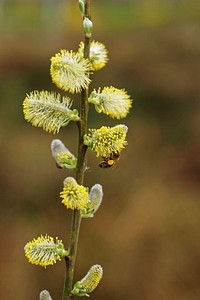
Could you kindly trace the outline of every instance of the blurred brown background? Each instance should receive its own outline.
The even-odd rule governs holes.
[[[99,160],[92,154],[88,152],[88,164],[90,168],[86,174],[85,185],[90,187],[96,183],[102,183],[104,190],[104,199],[101,207],[93,220],[83,220],[81,230],[75,276],[78,280],[85,274],[92,264],[99,263],[104,267],[104,277],[97,290],[91,295],[92,299],[121,300],[200,300],[200,141],[199,136],[200,100],[200,0],[146,0],[112,1],[94,0],[92,12],[94,25],[94,39],[105,43],[109,52],[109,62],[106,67],[93,75],[92,87],[114,86],[120,88],[125,88],[134,100],[133,108],[127,119],[119,121],[129,126],[128,140],[129,145],[122,153],[118,166],[111,170],[103,170],[98,167]],[[71,214],[60,203],[59,195],[64,177],[75,175],[56,168],[50,153],[50,143],[53,138],[61,138],[72,152],[76,153],[77,130],[73,122],[56,136],[33,127],[24,121],[22,111],[22,102],[26,94],[35,89],[59,90],[51,83],[49,72],[49,59],[62,48],[76,50],[83,37],[81,16],[76,1],[26,0],[1,0],[0,9],[0,149],[1,166],[0,171],[1,184],[0,193],[1,205],[0,216],[1,236],[0,259],[0,300],[37,300],[41,289],[49,289],[54,300],[61,299],[65,263],[61,262],[52,267],[45,269],[29,264],[24,256],[23,248],[26,242],[39,235],[47,233],[53,236],[59,236],[67,244]],[[97,114],[92,107],[90,114],[90,128],[104,125],[113,125],[119,122]]]

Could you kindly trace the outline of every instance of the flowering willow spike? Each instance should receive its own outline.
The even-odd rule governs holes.
[[[90,150],[94,151],[95,152],[97,157],[101,156],[101,157],[105,158],[110,157],[110,156],[115,154],[119,155],[123,148],[127,145],[126,136],[128,129],[128,127],[124,125],[120,124],[113,127],[102,126],[100,129],[90,129],[88,134],[84,136],[84,144],[88,146]]]
[[[93,23],[92,22],[89,18],[85,17],[83,21],[83,26],[85,33],[85,34],[87,38],[91,38],[92,34]]]
[[[108,53],[106,48],[104,44],[93,40],[91,43],[90,50],[90,59],[92,70],[92,71],[96,71],[99,70],[105,66],[108,60]],[[78,52],[80,53],[83,58],[84,55],[84,44],[82,41],[79,46]]]
[[[60,197],[63,199],[62,202],[66,207],[67,208],[69,208],[73,210],[76,209],[80,210],[85,208],[87,205],[89,200],[88,195],[88,188],[85,187],[81,185],[77,184],[76,180],[72,177],[67,177],[64,181],[64,187],[62,192],[60,192]]]
[[[58,139],[54,139],[51,143],[51,149],[52,155],[56,162],[56,164],[59,168],[66,169],[72,169],[76,168],[77,163],[77,159],[75,157],[65,146],[62,142],[62,141]]]
[[[45,131],[53,133],[58,133],[61,127],[67,125],[71,120],[75,121],[79,120],[78,112],[76,109],[72,110],[70,108],[72,104],[72,100],[68,97],[63,97],[62,98],[60,94],[56,94],[52,92],[42,91],[34,91],[28,94],[23,102],[23,109],[25,120],[29,121],[34,126],[38,127],[42,127]]]
[[[103,190],[101,185],[99,184],[95,184],[91,189],[89,195],[89,201],[87,207],[82,210],[81,211],[81,215],[84,219],[85,218],[93,217],[96,212],[100,206],[103,198]]]
[[[97,287],[99,283],[102,278],[103,272],[103,270],[101,266],[96,264],[92,266],[84,278],[79,281],[76,282],[71,292],[73,295],[82,296],[89,296],[88,293],[90,293]]]
[[[47,290],[42,290],[44,291],[41,291],[39,298],[41,300],[52,300],[52,298],[50,294]]]
[[[89,98],[89,102],[94,104],[95,108],[98,113],[103,113],[113,118],[119,119],[124,118],[126,117],[132,105],[132,101],[127,93],[124,89],[118,89],[111,86],[112,87],[104,87],[102,91],[99,87],[98,92],[94,89]]]
[[[71,51],[70,52],[65,50],[60,50],[60,52],[56,54],[51,59],[50,73],[53,81],[57,86],[59,88],[63,89],[64,91],[68,91],[72,93],[76,93],[81,92],[82,88],[86,89],[91,81],[87,75],[91,68],[91,65],[89,61],[81,56],[79,53],[75,53]]]
[[[53,238],[47,235],[43,236],[42,235],[36,239],[34,239],[30,242],[27,243],[24,248],[25,252],[25,255],[28,259],[30,263],[44,267],[55,264],[58,260],[61,260],[61,257],[67,256],[67,252],[64,248],[62,241],[57,238],[56,239],[55,243]]]

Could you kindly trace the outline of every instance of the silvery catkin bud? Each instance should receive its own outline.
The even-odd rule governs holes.
[[[44,291],[41,291],[39,298],[41,300],[52,300],[52,298],[50,294],[47,290],[42,290]]]

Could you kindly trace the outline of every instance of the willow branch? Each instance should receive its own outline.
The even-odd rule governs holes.
[[[69,256],[65,258],[66,266],[66,274],[64,283],[63,296],[62,300],[68,300],[74,298],[70,294],[73,287],[74,272],[76,256],[80,227],[81,222],[81,218],[79,210],[74,210],[72,214],[71,229],[70,233],[69,248]],[[89,108],[88,101],[88,89],[83,89],[81,95],[80,116],[80,120],[78,123],[79,138],[78,151],[78,158],[76,176],[77,183],[82,185],[84,180],[85,166],[86,165],[85,160],[85,156],[87,148],[83,142],[83,136],[87,133],[88,113]],[[90,52],[90,48],[91,36],[89,39],[85,34],[84,49],[84,57],[89,59]],[[91,19],[91,0],[86,0],[85,5],[85,17]]]

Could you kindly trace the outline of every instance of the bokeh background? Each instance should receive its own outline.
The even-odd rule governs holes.
[[[87,161],[90,168],[86,173],[85,185],[90,187],[96,183],[102,184],[104,189],[104,201],[94,219],[82,221],[75,276],[78,281],[85,274],[92,264],[99,263],[104,267],[104,279],[92,295],[93,299],[120,300],[200,300],[200,110],[200,0],[121,0],[93,1],[92,14],[94,25],[94,39],[105,43],[109,52],[109,62],[106,67],[93,75],[92,87],[114,86],[120,88],[125,88],[134,100],[132,110],[127,119],[119,121],[129,126],[128,147],[123,151],[118,165],[109,171],[98,168],[99,160],[92,154],[88,152]],[[0,0],[0,157],[1,161],[0,176],[0,196],[1,202],[0,217],[1,235],[0,258],[0,300],[37,300],[41,289],[49,289],[54,300],[61,299],[65,263],[61,262],[52,267],[45,269],[29,264],[24,256],[23,248],[26,242],[39,235],[48,233],[53,236],[59,236],[67,245],[71,215],[60,203],[59,193],[62,189],[62,183],[65,177],[75,175],[56,168],[50,154],[50,143],[55,136],[33,127],[24,121],[22,111],[22,103],[26,93],[36,89],[58,90],[52,83],[49,73],[50,57],[63,48],[76,50],[83,37],[82,22],[76,1],[52,0]],[[72,122],[55,137],[64,141],[71,151],[76,154],[77,140],[77,128]],[[96,129],[102,125],[114,125],[119,122],[97,114],[91,107],[89,126]]]

